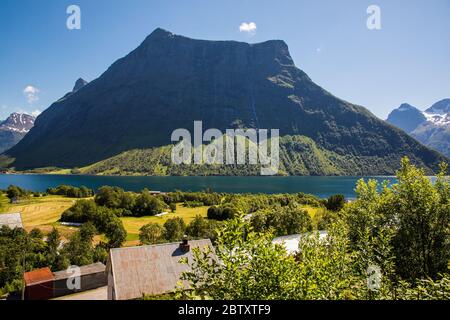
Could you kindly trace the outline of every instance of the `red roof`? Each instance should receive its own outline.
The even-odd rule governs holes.
[[[54,277],[52,272],[51,271],[48,267],[44,268],[38,269],[28,272],[24,273],[24,278],[26,286],[34,285],[37,284],[50,281],[53,281]]]

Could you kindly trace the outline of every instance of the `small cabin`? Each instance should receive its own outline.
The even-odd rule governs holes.
[[[106,266],[99,262],[79,267],[74,274],[74,269],[52,272],[48,267],[24,273],[24,278],[25,284],[23,296],[25,300],[46,300],[69,295],[76,293],[90,291],[102,287],[106,287],[107,283],[106,271]],[[75,277],[79,277],[79,287],[74,283],[73,278]]]
[[[53,298],[53,274],[50,269],[47,267],[24,273],[24,280],[25,284],[24,291],[24,300],[47,300]]]

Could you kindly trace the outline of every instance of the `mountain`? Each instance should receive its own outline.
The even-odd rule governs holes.
[[[425,109],[425,113],[430,114],[441,114],[439,115],[447,114],[447,116],[450,112],[450,99],[444,99],[434,104],[429,108],[426,111]]]
[[[398,108],[393,110],[388,116],[387,121],[392,124],[400,128],[409,133],[419,126],[421,124],[426,121],[426,118],[422,112],[417,108],[406,103],[404,103]]]
[[[35,117],[27,114],[19,113],[13,113],[5,120],[0,122],[0,153],[10,148],[19,142],[25,135],[34,125]]]
[[[377,118],[365,108],[339,99],[315,84],[305,73],[295,66],[285,42],[280,40],[272,40],[256,44],[251,44],[233,41],[216,41],[196,40],[173,34],[162,29],[156,29],[132,52],[115,62],[98,79],[94,80],[80,90],[67,95],[53,104],[41,114],[32,130],[20,143],[5,153],[14,160],[12,166],[19,169],[43,167],[84,167],[116,156],[131,150],[160,148],[171,144],[170,138],[174,129],[185,128],[192,132],[194,120],[203,120],[203,129],[216,128],[223,132],[228,128],[256,128],[279,129],[282,136],[300,136],[313,142],[315,146],[337,162],[342,158],[351,159],[339,170],[339,174],[354,174],[363,168],[368,170],[364,174],[393,173],[398,168],[401,157],[407,155],[416,163],[428,169],[437,169],[438,163],[446,159],[438,153],[427,148],[400,130]],[[304,170],[303,174],[310,174],[312,170]]]
[[[404,130],[412,136],[427,146],[436,150],[450,158],[450,99],[443,99],[422,112],[422,111],[407,104],[403,104],[398,108],[392,111],[389,115],[387,121]]]
[[[79,90],[88,84],[89,83],[85,80],[81,78],[79,78],[76,82],[72,91],[73,92],[75,92]]]

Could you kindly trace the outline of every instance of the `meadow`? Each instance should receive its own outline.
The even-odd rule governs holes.
[[[76,227],[62,225],[59,221],[63,212],[72,206],[79,199],[64,197],[66,196],[49,195],[41,197],[34,197],[16,204],[11,204],[5,195],[1,195],[0,200],[1,208],[0,213],[21,213],[24,228],[28,231],[37,228],[46,233],[50,232],[54,227],[59,231],[63,239],[67,239],[79,229]],[[162,225],[169,219],[176,217],[181,217],[187,225],[198,215],[206,218],[207,214],[208,206],[204,206],[193,208],[184,206],[183,203],[178,203],[175,212],[169,212],[162,216],[124,217],[120,217],[127,232],[127,237],[124,246],[128,246],[139,245],[139,229],[143,226],[149,223],[158,223]],[[310,206],[304,206],[313,220],[315,215],[318,211],[324,209]],[[102,235],[98,235],[93,239],[97,242],[101,240],[106,242],[106,238]]]
[[[28,200],[24,200],[16,204],[11,204],[5,195],[1,195],[0,202],[1,204],[0,213],[21,213],[24,228],[28,231],[37,228],[46,233],[50,232],[54,226],[60,232],[62,237],[66,239],[71,235],[76,232],[78,228],[61,225],[59,220],[63,212],[72,206],[78,199],[70,198],[62,196],[50,196],[31,198]],[[179,203],[175,212],[171,212],[160,217],[155,216],[133,217],[120,217],[127,232],[127,240],[125,246],[135,245],[139,244],[139,229],[144,225],[153,222],[163,225],[168,219],[181,216],[187,225],[191,221],[198,215],[206,217],[208,207],[204,206],[195,208],[186,207]],[[101,240],[104,236],[96,236],[95,240]]]

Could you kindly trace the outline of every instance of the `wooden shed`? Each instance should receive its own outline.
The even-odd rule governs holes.
[[[73,274],[67,270],[59,271],[53,273],[54,277],[54,298],[59,297],[76,293],[90,290],[98,288],[107,285],[107,279],[105,271],[106,268],[104,264],[100,262],[96,263],[79,267],[80,287],[78,288],[70,288],[67,283],[69,279]]]
[[[47,267],[45,268],[39,269],[24,273],[24,279],[25,283],[24,292],[24,298],[27,300],[47,300],[53,298],[53,282],[54,276],[50,269]]]

